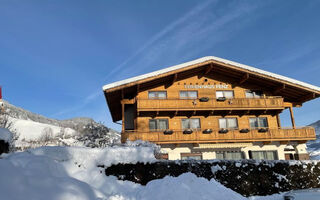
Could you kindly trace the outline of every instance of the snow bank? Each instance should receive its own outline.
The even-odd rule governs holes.
[[[51,200],[85,200],[96,199],[96,196],[92,188],[87,184],[71,177],[70,178],[60,164],[44,156],[35,156],[25,152],[15,154],[6,159],[0,159],[0,199],[21,200],[27,199],[40,200],[44,199]]]
[[[74,200],[72,199],[89,200],[99,199],[106,200],[151,200],[174,199],[178,200],[193,199],[217,199],[221,200],[228,199],[241,200],[245,198],[233,191],[226,188],[214,180],[209,181],[203,178],[198,178],[193,174],[189,173],[183,174],[178,177],[166,177],[163,179],[151,181],[145,187],[128,181],[121,181],[113,176],[105,176],[104,169],[96,166],[102,164],[106,166],[119,163],[153,162],[156,161],[154,154],[155,146],[144,144],[130,144],[130,146],[120,146],[108,147],[104,149],[93,149],[81,147],[43,147],[13,154],[8,154],[2,159],[0,159],[0,199],[21,200],[29,199],[38,200],[42,199],[53,200]]]
[[[199,178],[195,175],[191,173],[186,173],[176,177],[170,177],[168,176],[163,179],[157,180],[152,181],[145,186],[137,195],[137,199],[143,200],[147,200],[152,199],[152,200],[175,199],[191,199],[214,200],[242,200],[247,199],[239,194],[225,187],[218,182],[214,180],[209,181],[204,178]]]
[[[144,147],[136,146],[138,147],[122,146],[118,146],[108,147],[103,149],[83,147],[69,147],[55,146],[51,147],[47,146],[28,150],[31,154],[45,156],[60,162],[67,161],[71,160],[87,167],[92,165],[96,166],[99,165],[103,165],[107,167],[113,164],[123,163],[152,162],[156,161],[154,154],[154,149],[151,147]]]
[[[13,135],[12,134],[9,130],[4,128],[0,128],[0,140],[3,140],[8,143],[12,140]]]

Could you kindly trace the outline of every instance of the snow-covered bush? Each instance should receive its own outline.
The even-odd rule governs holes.
[[[0,154],[4,153],[8,153],[11,148],[13,139],[13,135],[9,130],[4,128],[0,128]]]
[[[244,160],[238,161],[224,160],[198,161],[161,161],[149,163],[120,164],[105,168],[105,172],[107,176],[116,176],[119,180],[130,181],[144,185],[156,179],[161,179],[167,176],[171,176],[176,177],[182,174],[190,172],[194,173],[196,176],[205,178],[208,180],[214,179],[218,181],[223,185],[245,196],[260,195],[270,195],[276,193],[292,190],[311,188],[320,188],[320,162],[315,162],[307,161],[303,162],[299,161],[266,161]]]

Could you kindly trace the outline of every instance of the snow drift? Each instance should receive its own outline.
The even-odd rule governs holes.
[[[152,181],[145,186],[126,181],[121,181],[113,176],[105,176],[101,168],[96,165],[103,165],[108,166],[119,163],[135,163],[140,162],[151,163],[156,161],[154,156],[155,146],[137,145],[131,145],[129,146],[120,146],[108,147],[104,149],[94,149],[82,147],[43,147],[22,152],[10,154],[6,154],[0,161],[0,199],[11,199],[15,200],[26,199],[40,200],[45,199],[59,200],[74,199],[87,200],[91,199],[120,200],[129,199],[133,200],[164,199],[217,199],[221,200],[228,199],[241,200],[245,198],[229,189],[226,188],[214,180],[209,181],[202,178],[198,178],[189,172],[178,177],[165,177],[164,179]]]

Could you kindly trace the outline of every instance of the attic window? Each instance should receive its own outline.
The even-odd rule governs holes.
[[[149,99],[166,99],[167,97],[167,92],[165,91],[149,91],[148,95]]]
[[[263,96],[263,92],[258,90],[247,90],[246,93],[246,98],[261,98]]]

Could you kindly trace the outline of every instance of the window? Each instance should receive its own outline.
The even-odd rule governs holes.
[[[202,154],[200,153],[181,153],[181,160],[202,160]]]
[[[149,122],[149,130],[153,131],[160,130],[164,130],[168,129],[168,119],[150,119]]]
[[[250,126],[252,128],[268,128],[268,124],[267,119],[266,117],[259,117],[255,118],[249,118]]]
[[[216,97],[217,99],[223,97],[228,98],[226,99],[234,98],[234,92],[232,91],[216,91]]]
[[[149,91],[148,96],[149,99],[166,99],[167,97],[167,92],[165,91]]]
[[[247,90],[246,93],[246,98],[261,98],[263,95],[262,91],[257,91]]]
[[[252,151],[249,153],[249,157],[252,159],[261,160],[275,160],[279,159],[277,157],[277,151]]]
[[[239,152],[235,151],[236,152],[228,151],[223,151],[219,152],[216,152],[216,159],[220,159],[233,160],[237,160],[244,159],[244,157],[243,153],[238,151]]]
[[[238,125],[237,118],[220,118],[219,121],[219,125],[220,129],[237,129],[238,127]]]
[[[198,97],[198,92],[196,91],[180,91],[180,98],[183,99],[197,99]]]
[[[180,120],[182,121],[182,129],[200,129],[200,120],[199,118],[196,118],[192,119],[184,119]]]

